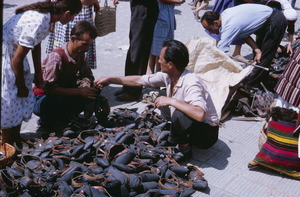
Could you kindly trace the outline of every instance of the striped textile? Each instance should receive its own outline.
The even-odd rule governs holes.
[[[290,61],[286,66],[286,67],[282,75],[278,81],[274,89],[276,93],[278,93],[284,100],[293,105],[296,107],[300,107],[300,47],[298,47]]]
[[[46,52],[48,54],[54,49],[60,48],[64,43],[69,42],[72,27],[79,21],[84,20],[86,20],[94,24],[93,15],[93,11],[92,6],[83,6],[81,11],[74,19],[74,20],[64,25],[63,26],[60,22],[56,22],[55,27],[51,33],[50,33],[47,45]],[[89,49],[89,50],[86,54],[87,61],[89,65],[92,69],[96,69],[97,68],[96,57],[96,50],[95,39]]]
[[[298,157],[298,137],[293,136],[293,132],[297,126],[295,124],[289,123],[282,121],[277,122],[273,120],[269,122],[267,133],[268,138],[266,142],[262,147],[259,153],[258,153],[253,161],[249,163],[248,167],[253,167],[258,165],[266,167],[287,175],[291,176],[295,178],[300,179],[300,160]]]

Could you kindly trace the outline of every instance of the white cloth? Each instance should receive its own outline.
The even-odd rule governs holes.
[[[34,101],[32,90],[33,77],[30,71],[29,64],[26,57],[23,62],[25,83],[29,91],[28,97],[24,97],[22,98],[17,96],[17,88],[15,82],[16,79],[11,65],[13,57],[19,44],[31,49],[38,44],[49,34],[50,20],[50,14],[45,14],[34,11],[26,11],[26,12],[15,15],[6,22],[3,27],[2,50],[2,79],[1,86],[2,84],[1,95],[2,93],[1,102],[1,128],[4,129],[12,128],[21,124],[23,120],[28,121],[31,117],[33,109]]]
[[[198,75],[203,81],[206,85],[208,89],[220,120],[221,115],[221,110],[224,105],[229,93],[229,87],[237,84],[246,76],[253,70],[253,66],[249,66],[243,69],[241,65],[232,60],[230,57],[220,50],[215,47],[215,41],[207,37],[202,38],[193,38],[189,40],[186,44],[190,54],[189,59],[189,64],[187,68]]]
[[[219,123],[216,111],[210,95],[205,84],[203,82],[197,75],[188,70],[184,70],[179,79],[175,87],[174,86],[174,91],[171,96],[171,80],[168,75],[168,74],[160,72],[150,75],[143,75],[142,80],[143,86],[148,87],[166,87],[166,92],[168,97],[171,97],[184,102],[192,105],[201,107],[205,111],[205,115],[204,122],[212,126],[217,126]],[[170,106],[171,116],[175,110],[174,106]]]
[[[282,11],[284,15],[288,21],[296,21],[297,19],[297,13],[295,9],[293,8],[292,7],[290,3],[289,4],[288,0],[275,0],[281,4]]]
[[[286,101],[280,96],[278,94],[278,99],[277,97],[275,107],[279,107],[289,109],[291,109],[297,112],[298,113],[300,112],[300,108],[297,107],[291,104]]]

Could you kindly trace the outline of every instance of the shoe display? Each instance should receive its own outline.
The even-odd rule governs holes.
[[[202,172],[193,166],[186,167],[178,164],[178,161],[185,161],[190,159],[192,155],[191,147],[187,144],[176,145],[168,142],[168,138],[170,134],[170,125],[155,112],[153,106],[148,105],[142,113],[137,112],[137,108],[116,108],[108,116],[111,127],[88,124],[84,118],[80,116],[73,117],[73,125],[76,124],[80,129],[74,130],[71,125],[64,130],[62,138],[55,133],[45,139],[35,138],[19,144],[15,143],[20,153],[13,164],[0,171],[0,195],[2,190],[6,196],[44,196],[54,196],[58,194],[64,196],[111,196],[117,196],[121,193],[125,196],[143,196],[142,193],[188,197],[192,195],[195,190],[204,191],[207,186],[207,182],[204,178]]]

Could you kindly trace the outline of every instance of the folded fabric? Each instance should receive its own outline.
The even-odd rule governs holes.
[[[224,105],[229,93],[229,88],[237,84],[246,76],[253,70],[253,66],[248,66],[244,68],[238,63],[231,59],[227,54],[220,50],[215,46],[215,41],[207,37],[194,37],[189,40],[186,44],[189,51],[189,63],[187,68],[198,75],[204,82],[208,89],[216,109],[219,119],[221,116],[221,110]]]
[[[298,138],[295,136],[293,136],[293,132],[296,128],[296,124],[294,124],[278,120],[278,121],[271,120],[268,125],[267,134],[268,138],[266,142],[262,147],[260,151],[256,156],[254,160],[249,163],[248,167],[252,168],[256,166],[262,166],[276,171],[287,175],[300,180],[300,160],[298,157]]]

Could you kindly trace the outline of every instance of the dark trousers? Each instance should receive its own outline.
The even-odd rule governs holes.
[[[83,111],[85,102],[84,99],[80,98],[74,98],[63,96],[35,96],[36,101],[35,102],[33,113],[38,116],[40,117],[40,122],[39,122],[42,127],[56,131],[64,127],[70,120],[71,113],[72,114],[78,114]]]
[[[274,57],[278,47],[282,39],[286,29],[287,21],[285,17],[280,10],[275,9],[271,15],[264,24],[262,28],[259,29],[256,33],[256,42],[259,48],[262,52],[261,62],[260,66],[262,66],[266,68],[270,68],[270,66]],[[246,86],[250,87],[257,86],[261,81],[266,85],[268,80],[269,72],[259,68],[255,67],[252,72],[247,78]]]
[[[192,119],[180,111],[179,110],[175,110],[171,118],[171,133],[169,138],[168,139],[169,142],[173,144],[185,144],[190,143],[188,144],[193,145],[199,148],[206,149],[211,147],[217,142],[218,138],[218,136],[219,126],[212,126],[206,123],[197,121]]]
[[[129,36],[130,44],[127,55],[126,59],[125,70],[125,76],[132,75],[142,75],[146,73],[151,47],[152,44],[154,27],[156,23],[158,15],[159,10],[157,0],[131,0],[131,12],[130,31]],[[130,87],[126,87],[125,90],[130,93],[135,94],[141,94],[142,88]]]

